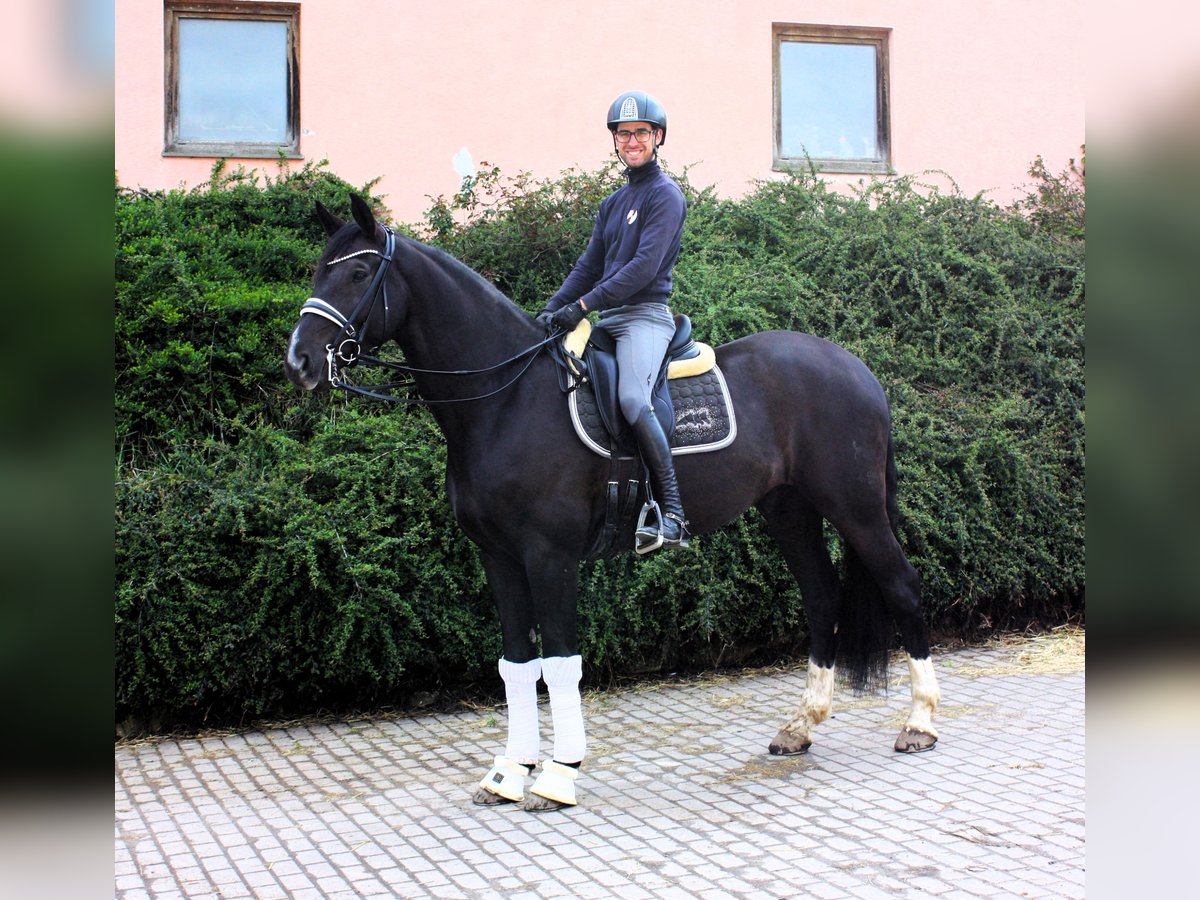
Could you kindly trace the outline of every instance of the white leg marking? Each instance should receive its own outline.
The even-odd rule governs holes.
[[[796,715],[784,728],[784,732],[811,737],[810,729],[826,719],[830,715],[835,678],[833,667],[822,667],[810,662],[807,673],[805,689],[802,696],[801,706]]]
[[[937,732],[932,723],[932,715],[940,701],[940,692],[933,666],[932,657],[916,660],[909,657],[908,664],[911,678],[912,710],[906,727],[918,731],[922,731],[937,737]]]

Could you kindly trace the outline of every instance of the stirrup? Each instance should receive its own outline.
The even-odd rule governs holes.
[[[662,514],[657,502],[652,500],[644,504],[639,517],[635,534],[635,553],[642,555],[650,553],[662,547],[664,542],[664,536],[662,528]],[[656,529],[652,526],[647,526],[647,517],[652,511],[654,515],[654,521],[657,525]]]
[[[649,554],[663,547],[685,549],[689,546],[687,521],[671,513],[663,513],[656,501],[649,501],[643,507],[635,534],[635,552],[641,555]],[[664,519],[670,519],[680,525],[680,537],[676,540],[666,541],[664,530]],[[654,512],[654,520],[657,527],[653,525],[647,526],[646,522],[649,512]]]

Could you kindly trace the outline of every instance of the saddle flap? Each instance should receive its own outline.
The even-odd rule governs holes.
[[[620,410],[617,389],[618,374],[615,354],[611,352],[593,352],[588,352],[586,365],[588,378],[594,391],[599,415],[607,431],[614,439],[619,446],[629,449],[630,443],[626,434],[628,427]]]

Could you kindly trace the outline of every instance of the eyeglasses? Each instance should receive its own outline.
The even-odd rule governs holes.
[[[653,133],[650,129],[640,128],[635,131],[631,131],[622,129],[615,132],[615,136],[618,143],[624,144],[629,142],[631,138],[635,137],[639,143],[644,143],[648,141]]]

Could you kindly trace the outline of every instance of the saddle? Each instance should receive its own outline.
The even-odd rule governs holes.
[[[561,345],[563,369],[560,373],[563,390],[571,392],[570,407],[577,432],[585,444],[606,457],[613,451],[626,455],[636,455],[637,449],[632,430],[621,413],[617,393],[617,365],[615,355],[615,338],[601,326],[594,328],[585,318],[574,331],[565,337]],[[652,392],[652,406],[674,450],[697,442],[677,439],[676,431],[693,430],[695,416],[677,407],[690,405],[696,387],[680,390],[683,380],[709,376],[699,392],[712,394],[704,388],[715,383],[727,414],[717,416],[727,420],[729,427],[723,436],[732,440],[732,415],[726,390],[711,347],[693,339],[691,319],[684,315],[675,315],[676,331],[669,344]],[[714,445],[700,449],[717,449]]]
[[[585,560],[606,559],[634,548],[634,533],[647,508],[646,472],[632,432],[619,409],[614,336],[584,319],[572,333],[550,346],[559,367],[560,388],[567,394],[570,416],[578,437],[586,447],[609,460],[605,517],[593,533]],[[693,340],[690,318],[676,314],[676,332],[669,345],[652,394],[653,407],[667,435],[674,455],[705,452],[726,447],[736,438],[736,424],[729,392],[711,347]]]

